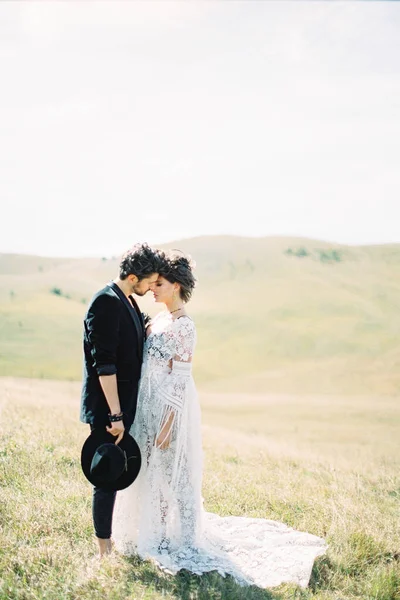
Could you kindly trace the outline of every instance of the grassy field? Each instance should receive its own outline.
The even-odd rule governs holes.
[[[275,519],[326,538],[329,544],[328,555],[317,560],[308,590],[286,585],[270,590],[238,587],[230,578],[224,579],[214,573],[199,577],[181,573],[174,577],[161,574],[150,563],[113,554],[101,567],[96,566],[90,509],[90,486],[81,473],[79,459],[81,446],[88,429],[78,422],[79,382],[0,378],[1,419],[0,462],[0,600],[119,600],[160,599],[205,600],[400,600],[400,436],[400,409],[395,398],[390,396],[355,395],[227,394],[201,392],[204,444],[206,460],[203,491],[206,509],[224,515],[242,515]]]
[[[169,244],[191,253],[196,261],[199,284],[188,310],[195,319],[199,335],[195,366],[197,380],[207,391],[302,393],[394,395],[400,393],[400,245],[349,247],[315,240],[284,238],[240,238],[226,236],[197,238]],[[0,258],[0,375],[80,380],[81,374],[81,343],[82,321],[87,303],[92,294],[118,273],[118,258],[60,259],[2,254]],[[154,312],[156,308],[146,297],[141,303],[144,309]]]

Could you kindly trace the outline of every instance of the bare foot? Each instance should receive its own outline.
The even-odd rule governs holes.
[[[111,539],[106,539],[96,538],[98,543],[99,551],[99,557],[100,559],[107,555],[111,553],[112,547],[111,543]]]

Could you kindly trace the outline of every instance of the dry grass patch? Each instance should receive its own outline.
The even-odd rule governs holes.
[[[242,515],[280,520],[294,527],[325,537],[329,544],[328,555],[317,560],[308,590],[286,585],[272,591],[238,587],[230,578],[225,579],[214,573],[199,577],[183,572],[174,577],[163,574],[150,563],[135,558],[127,559],[115,554],[99,568],[93,560],[95,549],[92,532],[90,487],[81,472],[79,461],[80,448],[88,432],[86,427],[78,424],[79,384],[28,380],[0,379],[0,395],[3,407],[0,452],[0,600],[8,600],[179,599],[224,600],[400,600],[399,525],[400,486],[399,471],[399,440],[391,434],[398,415],[394,399],[343,399],[278,397],[243,397],[203,395],[205,466],[203,493],[207,510],[225,515]],[[342,421],[343,430],[339,440],[337,435]]]

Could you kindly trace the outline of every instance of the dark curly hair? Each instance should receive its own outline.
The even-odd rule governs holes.
[[[161,269],[165,269],[167,263],[165,253],[159,250],[151,248],[146,242],[141,244],[136,244],[123,254],[120,264],[120,279],[124,280],[131,274],[136,275],[139,281],[155,273],[160,273]]]
[[[186,303],[190,300],[196,283],[196,278],[194,277],[193,270],[196,264],[192,261],[190,256],[186,256],[179,251],[173,250],[166,255],[165,268],[160,269],[159,274],[169,281],[171,283],[178,283],[180,286],[180,298]]]

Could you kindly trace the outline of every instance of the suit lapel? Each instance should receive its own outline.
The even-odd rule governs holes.
[[[129,296],[129,297],[133,306],[133,307],[136,312],[141,324],[143,335],[145,330],[144,318],[143,320],[143,315],[137,303],[132,295]]]
[[[143,332],[142,319],[141,314],[138,307],[136,303],[132,298],[134,304],[131,303],[126,296],[114,282],[110,282],[108,285],[120,299],[123,303],[127,309],[131,317],[135,327],[137,334],[137,339],[140,352],[142,352],[141,344],[143,341]]]

